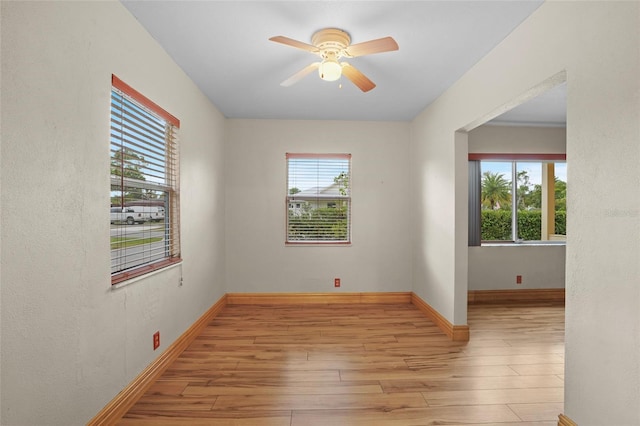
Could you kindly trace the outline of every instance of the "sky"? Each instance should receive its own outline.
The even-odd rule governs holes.
[[[517,162],[517,167],[518,171],[525,170],[528,172],[529,180],[531,185],[540,184],[542,183],[542,168],[540,162]],[[481,161],[482,173],[489,171],[503,174],[505,179],[511,181],[511,161],[505,161],[501,162],[497,161]],[[555,162],[555,175],[562,181],[567,182],[567,167],[566,163]]]
[[[310,188],[318,187],[322,188],[334,184],[334,178],[338,176],[342,173],[349,173],[349,159],[301,158],[290,158],[288,161],[288,190],[294,187],[304,191]]]
[[[325,187],[334,183],[333,179],[342,171],[348,170],[348,161],[345,160],[341,161],[332,160],[328,161],[320,161],[317,159],[305,159],[299,159],[289,160],[289,176],[288,189],[295,187],[301,190],[305,190],[314,187]],[[531,185],[541,184],[542,180],[541,162],[528,162],[522,161],[517,163],[518,170],[527,170]],[[511,180],[511,161],[481,161],[482,173],[488,170],[503,174],[506,180]],[[567,182],[567,169],[566,162],[555,162],[555,174],[562,181]]]

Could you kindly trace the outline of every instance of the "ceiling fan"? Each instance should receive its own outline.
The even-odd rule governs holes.
[[[316,54],[323,60],[312,63],[281,83],[285,87],[291,86],[313,71],[318,70],[320,78],[326,81],[336,81],[342,74],[365,93],[377,86],[360,71],[348,63],[338,61],[343,57],[350,58],[384,52],[398,50],[398,44],[391,36],[350,45],[351,39],[347,32],[334,28],[325,28],[314,33],[312,37],[312,45],[282,36],[274,36],[268,40],[280,43]]]

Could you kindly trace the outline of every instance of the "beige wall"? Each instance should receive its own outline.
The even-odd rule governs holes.
[[[565,288],[565,259],[566,247],[561,245],[516,244],[518,245],[494,245],[475,247],[469,247],[468,260],[468,290],[488,290],[558,288]],[[522,275],[522,284],[516,284],[516,275]]]
[[[229,292],[381,292],[410,290],[410,222],[401,218],[409,214],[408,155],[409,123],[347,122],[254,120],[228,120],[226,153],[227,207],[226,233],[227,237],[227,288]],[[285,227],[286,165],[285,156],[286,152],[299,153],[352,153],[352,244],[348,246],[318,247],[285,246]],[[334,277],[341,277],[341,289],[333,288]]]
[[[550,79],[559,82],[567,78],[567,146],[568,180],[571,184],[568,196],[568,236],[566,250],[566,283],[567,295],[566,334],[565,413],[580,425],[639,425],[640,374],[640,288],[636,283],[640,272],[640,197],[636,196],[640,179],[640,128],[638,124],[640,79],[639,36],[640,2],[562,2],[548,1],[412,122],[412,180],[415,186],[415,239],[413,265],[414,291],[455,324],[465,324],[468,257],[467,240],[461,233],[467,231],[466,182],[467,137],[455,132],[468,130],[498,115],[516,99],[524,99]],[[442,210],[427,209],[436,203],[442,206]]]
[[[474,129],[468,133],[468,153],[483,153],[536,154],[566,154],[566,128],[561,128],[484,125]]]
[[[1,262],[1,425],[62,425],[85,424],[224,293],[224,203],[223,142],[224,118],[119,2],[2,2],[2,150],[0,174],[2,183]],[[185,263],[114,291],[110,286],[109,213],[109,109],[112,72],[181,120],[182,246]],[[159,329],[162,345],[158,351],[152,351],[152,334]]]

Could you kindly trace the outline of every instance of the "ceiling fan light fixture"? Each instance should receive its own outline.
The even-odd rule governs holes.
[[[318,69],[320,78],[326,81],[334,81],[338,80],[341,76],[342,72],[342,68],[340,64],[334,59],[326,59],[321,62]]]

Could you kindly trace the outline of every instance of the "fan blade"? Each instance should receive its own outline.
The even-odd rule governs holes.
[[[344,61],[341,65],[342,67],[342,73],[354,84],[358,87],[364,92],[368,92],[377,86],[370,80],[361,72],[354,67]]]
[[[398,45],[392,37],[386,37],[352,45],[346,48],[345,51],[349,57],[354,57],[397,50],[399,49]]]
[[[318,53],[319,49],[312,45],[295,40],[287,37],[281,36],[273,36],[269,40],[307,51],[314,53]]]
[[[286,80],[281,83],[281,86],[288,87],[296,83],[304,77],[310,73],[318,68],[320,64],[319,62],[315,62],[310,64]]]

